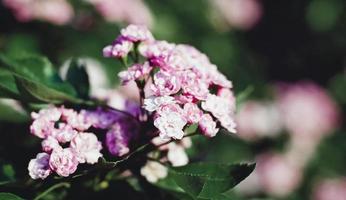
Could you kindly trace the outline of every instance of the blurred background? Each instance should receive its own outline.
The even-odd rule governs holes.
[[[229,163],[243,161],[257,161],[256,171],[234,190],[229,193],[236,199],[264,198],[268,199],[317,200],[346,200],[346,132],[344,118],[346,104],[346,1],[340,0],[159,0],[2,0],[0,6],[0,51],[14,57],[29,53],[45,54],[55,65],[58,71],[71,57],[79,58],[86,63],[89,72],[95,73],[94,83],[110,88],[116,86],[118,82],[116,74],[122,69],[120,63],[102,57],[102,48],[116,37],[121,27],[131,23],[147,25],[152,31],[156,38],[176,43],[184,43],[193,45],[205,53],[233,83],[238,102],[238,131],[237,135],[220,134],[211,141],[201,138],[194,138],[195,142],[189,153],[193,161],[205,160]],[[0,141],[0,179],[25,177],[27,161],[33,157],[39,146],[29,133],[29,117],[16,102],[8,99],[0,99],[0,133],[2,137]]]

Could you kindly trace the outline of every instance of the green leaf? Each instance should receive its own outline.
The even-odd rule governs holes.
[[[55,71],[52,65],[47,58],[42,57],[38,56],[26,56],[22,58],[13,60],[6,57],[0,54],[0,67],[10,71],[15,78],[18,89],[20,92],[22,99],[31,102],[38,102],[61,103],[67,101],[74,103],[79,103],[82,101],[76,97],[76,92],[72,86],[61,79]]]
[[[8,98],[12,98],[17,99],[19,96],[19,92],[16,85],[15,80],[12,74],[9,72],[2,69],[0,69],[0,97]]]
[[[0,193],[0,200],[23,200],[23,198],[22,198],[10,193]]]
[[[67,72],[66,79],[75,89],[79,97],[84,98],[82,99],[87,99],[89,95],[89,91],[90,87],[88,74],[87,74],[85,66],[83,64],[79,64],[77,59],[72,59]]]
[[[208,199],[219,198],[221,194],[227,191],[235,186],[247,177],[255,168],[255,164],[224,164],[202,163],[195,163],[184,166],[173,168],[169,171],[173,178],[176,184],[192,197],[195,199],[201,198],[204,199]]]

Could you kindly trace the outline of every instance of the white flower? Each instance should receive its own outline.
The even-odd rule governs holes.
[[[187,122],[186,119],[177,112],[163,112],[159,117],[154,120],[154,126],[158,128],[160,132],[160,137],[164,139],[168,138],[181,139],[183,138],[184,134],[184,133],[183,129]]]
[[[172,104],[176,101],[174,101],[174,97],[168,96],[163,96],[159,97],[151,97],[144,99],[144,107],[147,111],[152,112],[156,110],[161,106],[164,105]]]
[[[166,167],[159,163],[154,161],[147,161],[146,165],[141,168],[140,173],[146,178],[148,182],[154,183],[158,181],[160,179],[162,179],[166,177],[168,173],[168,171]]]
[[[168,160],[173,164],[171,165],[177,167],[179,166],[183,166],[187,164],[188,164],[189,160],[184,148],[182,145],[179,145],[175,143],[170,143],[167,155]]]

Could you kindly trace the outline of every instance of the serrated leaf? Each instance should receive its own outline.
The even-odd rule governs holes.
[[[9,193],[0,193],[0,200],[22,200],[24,199],[16,195]]]
[[[180,167],[172,168],[170,172],[176,184],[180,187],[187,193],[195,199],[199,198],[206,199],[210,199],[220,197],[221,194],[227,191],[235,186],[240,182],[246,178],[255,168],[255,164],[224,164],[202,163],[195,163]]]

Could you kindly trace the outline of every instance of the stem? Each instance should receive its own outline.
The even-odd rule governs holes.
[[[145,84],[147,82],[139,81],[137,79],[136,84],[139,90],[140,102],[140,112],[139,121],[144,122],[142,121],[146,121],[148,117],[146,112],[147,111],[143,109],[144,104],[145,94],[144,90]]]
[[[60,187],[64,187],[69,188],[70,186],[70,184],[66,182],[63,182],[52,186],[36,197],[34,200],[38,200],[42,198],[54,190],[60,188]]]

